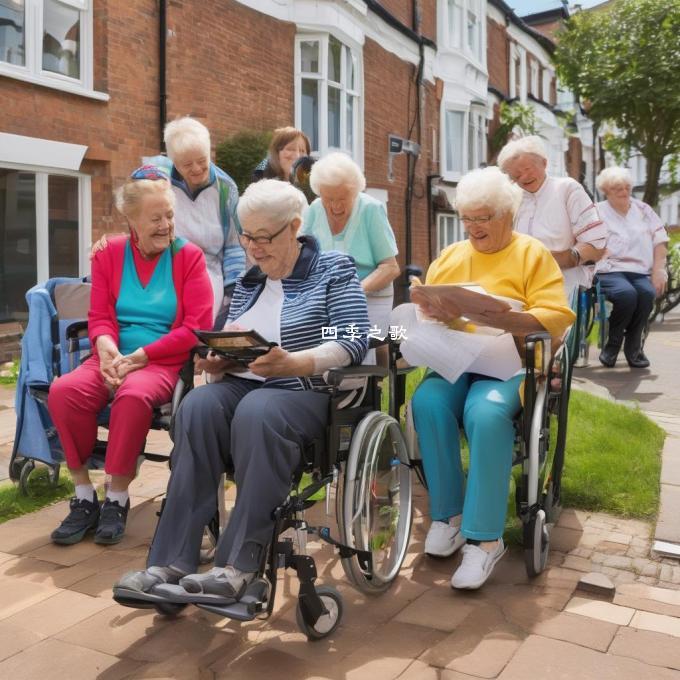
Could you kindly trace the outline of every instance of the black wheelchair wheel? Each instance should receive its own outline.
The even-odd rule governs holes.
[[[296,621],[299,628],[307,637],[311,641],[323,639],[332,633],[338,627],[343,615],[343,607],[342,598],[338,591],[333,587],[321,585],[315,588],[317,594],[326,610],[326,613],[321,615],[313,626],[307,623],[304,617],[300,603],[298,602],[296,610]]]
[[[30,496],[29,481],[30,476],[35,468],[35,462],[31,459],[25,459],[21,467],[19,475],[19,489],[21,494],[25,496]]]
[[[183,611],[187,604],[183,603],[162,602],[158,602],[153,605],[157,613],[163,616],[168,617],[174,617]]]
[[[368,594],[376,594],[386,591],[397,576],[406,554],[410,535],[412,515],[412,491],[408,449],[398,421],[383,412],[371,412],[362,419],[352,437],[348,458],[339,480],[336,498],[336,508],[341,540],[344,544],[371,553],[372,563],[368,569],[363,569],[356,556],[342,559],[343,567],[350,581],[361,591]]]
[[[549,550],[550,537],[547,525],[545,512],[540,508],[534,516],[523,526],[524,550],[525,567],[529,577],[534,577],[540,574],[546,567]]]

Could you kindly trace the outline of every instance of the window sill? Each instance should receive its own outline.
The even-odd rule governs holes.
[[[107,93],[101,92],[86,88],[77,83],[73,83],[63,80],[52,79],[27,73],[18,72],[4,64],[0,64],[0,76],[8,77],[14,79],[76,95],[100,101],[109,101],[110,97]]]

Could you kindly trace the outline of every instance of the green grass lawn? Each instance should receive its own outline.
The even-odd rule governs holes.
[[[68,472],[62,468],[58,485],[54,489],[48,482],[47,468],[37,464],[36,469],[31,475],[29,481],[31,496],[25,496],[20,493],[19,488],[9,481],[0,485],[0,523],[37,510],[65,498],[71,497],[75,491]]]

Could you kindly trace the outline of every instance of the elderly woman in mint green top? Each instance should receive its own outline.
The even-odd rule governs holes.
[[[310,183],[312,189],[320,198],[314,201],[306,214],[301,233],[314,236],[318,241],[322,251],[335,250],[349,255],[354,259],[358,275],[367,298],[369,319],[372,326],[382,330],[381,334],[387,334],[389,317],[393,301],[393,280],[401,273],[396,258],[398,251],[394,235],[383,204],[365,193],[366,180],[360,168],[350,157],[343,153],[334,152],[316,162],[311,170]]]

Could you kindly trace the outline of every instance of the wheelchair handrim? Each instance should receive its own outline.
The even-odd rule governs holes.
[[[344,478],[341,513],[343,519],[341,533],[346,543],[364,550],[369,550],[375,555],[372,574],[365,574],[359,567],[355,559],[348,561],[354,582],[361,587],[362,583],[371,584],[374,588],[389,584],[397,575],[406,553],[410,534],[411,514],[411,483],[407,448],[398,423],[390,415],[374,412],[365,417],[359,425],[353,437]],[[391,503],[393,499],[393,489],[397,488],[398,505],[384,504],[389,510],[383,512],[383,519],[388,516],[392,533],[388,535],[387,545],[376,548],[372,541],[381,540],[373,535],[374,521],[380,521],[380,508],[376,517],[372,507],[380,502],[377,495],[379,484],[379,475],[377,466],[379,461],[379,450],[386,436],[390,436],[394,455],[390,462],[389,477],[394,478],[394,474],[398,474],[398,484],[385,485],[389,492],[387,496]],[[390,565],[386,570],[376,567],[385,548],[390,555]],[[395,526],[393,508],[397,508],[398,516]]]

